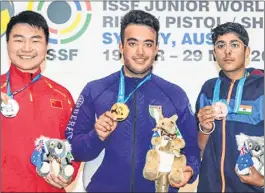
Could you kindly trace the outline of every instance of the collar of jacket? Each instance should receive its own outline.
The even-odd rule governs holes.
[[[151,69],[148,74],[147,74],[143,77],[142,78],[134,77],[130,77],[126,76],[124,70],[124,65],[122,68],[125,80],[125,85],[127,81],[128,82],[132,82],[131,81],[135,83],[138,83],[145,79],[148,75],[152,74],[153,67],[151,67]],[[150,80],[151,80],[153,75],[152,75]]]
[[[10,69],[10,77],[11,85],[14,80],[17,84],[19,82],[23,84],[23,85],[26,84],[30,83],[34,77],[35,78],[38,74],[42,73],[41,72],[40,68],[34,73],[23,72],[16,67],[15,65],[11,64],[9,71]]]
[[[233,80],[231,79],[225,75],[225,74],[222,69],[219,73],[219,79],[220,77],[221,81],[230,82]],[[248,74],[247,75],[248,78],[250,71],[249,69],[244,69],[247,70]],[[241,79],[238,79],[234,82],[237,82]]]

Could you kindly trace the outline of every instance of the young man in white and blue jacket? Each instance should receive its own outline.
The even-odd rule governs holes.
[[[203,152],[203,156],[200,170],[199,179],[198,192],[263,192],[264,180],[262,173],[264,169],[264,74],[262,70],[252,69],[246,69],[245,64],[250,54],[249,41],[248,33],[241,24],[229,22],[218,26],[212,30],[212,38],[214,46],[214,52],[216,60],[221,70],[218,78],[214,78],[207,81],[203,85],[196,104],[196,111],[198,119],[199,130],[198,141],[200,147]],[[247,154],[253,157],[241,163],[247,167],[238,168],[238,165]],[[223,115],[219,117],[215,109],[219,104]],[[248,175],[241,175],[243,170],[248,168],[250,172],[244,173]],[[258,163],[247,165],[255,158]]]

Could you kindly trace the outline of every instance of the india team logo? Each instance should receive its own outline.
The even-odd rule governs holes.
[[[42,0],[38,1],[31,0],[27,5],[27,9],[30,10],[36,11],[42,14],[47,20],[50,27],[49,30],[50,34],[49,43],[56,44],[66,44],[76,40],[77,39],[82,36],[87,29],[89,25],[91,18],[91,6],[90,1],[50,1],[46,1]]]
[[[0,1],[1,15],[0,14],[1,20],[1,37],[5,34],[7,27],[7,25],[10,20],[13,15],[14,17],[14,5],[12,1],[8,0],[9,1]]]

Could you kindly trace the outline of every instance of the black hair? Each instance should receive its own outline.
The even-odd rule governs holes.
[[[121,28],[120,35],[122,43],[123,45],[124,43],[124,32],[127,26],[131,24],[136,24],[148,26],[155,30],[156,32],[156,43],[158,43],[158,35],[160,27],[160,25],[158,19],[154,16],[148,13],[141,10],[132,10],[125,14],[121,21]]]
[[[9,41],[10,33],[13,27],[17,24],[28,24],[33,27],[36,27],[43,30],[45,35],[46,41],[47,45],[48,44],[49,36],[49,28],[47,22],[44,17],[40,14],[36,12],[32,11],[23,11],[18,14],[12,17],[7,26],[6,35],[6,39],[7,43]]]
[[[148,26],[155,30],[156,32],[156,44],[158,44],[158,37],[160,28],[160,24],[158,19],[154,16],[151,14],[141,10],[132,10],[123,16],[123,17],[121,21],[121,27],[120,36],[122,44],[123,46],[124,44],[124,33],[127,26],[131,24],[134,24]],[[158,56],[158,55],[156,55],[155,58],[156,61]],[[121,58],[121,53],[120,56]]]
[[[211,30],[212,36],[212,41],[215,46],[215,42],[216,43],[218,37],[228,33],[233,33],[238,36],[239,40],[240,39],[247,47],[249,43],[249,36],[247,31],[246,30],[241,24],[233,22],[226,22],[226,23],[219,25],[215,28]]]

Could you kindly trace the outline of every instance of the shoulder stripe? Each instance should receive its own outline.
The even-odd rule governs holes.
[[[1,89],[5,87],[6,87],[7,83],[6,81],[1,87]]]
[[[45,79],[46,84],[52,89],[58,93],[59,93],[66,99],[67,103],[71,106],[71,102],[69,98],[66,94],[59,90],[54,88],[52,84],[50,83]]]

